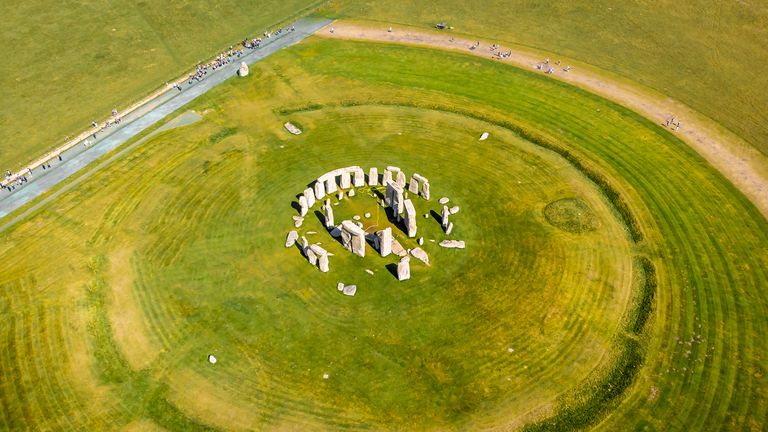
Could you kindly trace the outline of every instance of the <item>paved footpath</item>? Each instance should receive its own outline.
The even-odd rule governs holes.
[[[214,71],[210,70],[204,79],[191,85],[187,83],[182,84],[182,91],[172,89],[125,116],[120,124],[97,133],[97,139],[90,138],[91,143],[87,148],[81,143],[61,154],[61,160],[55,156],[50,160],[50,168],[37,167],[27,177],[28,181],[10,192],[6,189],[0,190],[0,219],[27,203],[96,160],[157,123],[172,113],[226,80],[235,76],[241,62],[252,64],[282,49],[297,43],[329,24],[330,20],[315,20],[305,19],[294,23],[295,31],[285,30],[279,36],[263,40],[260,48],[250,50],[245,48],[245,54],[229,64]],[[37,206],[18,216],[11,221],[3,221],[0,231],[3,231],[35,209]]]

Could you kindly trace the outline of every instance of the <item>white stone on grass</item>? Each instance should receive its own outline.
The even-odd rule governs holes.
[[[428,265],[429,265],[429,258],[426,252],[422,249],[418,247],[411,250],[410,249],[410,254],[424,263]]]
[[[401,259],[397,265],[397,280],[402,281],[410,279],[410,257],[406,256],[401,258]]]
[[[416,236],[417,228],[416,215],[416,211],[412,202],[410,199],[404,200],[404,220],[407,232],[408,237],[412,238]]]
[[[451,214],[455,214],[459,212],[460,208],[459,206],[454,206],[449,209],[450,213]]]
[[[357,226],[353,221],[346,220],[341,223],[341,233],[342,245],[351,252],[362,257],[365,257],[365,247],[366,243],[365,238],[365,233],[361,227]]]
[[[369,218],[371,217],[371,213],[367,212],[364,215],[365,218]]]
[[[369,169],[368,182],[369,186],[376,186],[379,184],[378,173],[378,169],[375,167],[373,167]]]
[[[374,272],[372,270],[368,269],[367,269],[364,271],[370,275],[374,275]]]
[[[381,256],[385,257],[392,253],[392,236],[391,227],[388,227],[383,230],[377,232],[379,251]]]
[[[423,245],[424,242],[424,238],[422,237],[420,237],[417,242],[419,245]]]
[[[489,133],[487,132],[483,132],[480,137],[479,140],[482,141],[486,140],[489,136]]]
[[[438,200],[439,204],[446,204],[450,201],[448,197],[443,197]]]
[[[249,68],[246,62],[241,62],[237,74],[241,77],[245,77],[249,75]]]
[[[445,231],[446,236],[447,235],[450,235],[454,227],[454,223],[453,222],[449,222],[448,226]]]
[[[285,243],[285,247],[290,247],[294,245],[298,239],[299,238],[298,233],[297,231],[293,230],[288,233]]]
[[[217,358],[214,355],[210,354],[209,353],[208,358],[209,363],[214,364],[218,363],[217,362]]]
[[[465,247],[465,242],[462,240],[444,240],[439,243],[439,246],[446,248],[453,248],[464,249]]]
[[[339,282],[337,285],[337,289],[338,291],[342,291],[344,289],[344,285],[345,286],[343,282]]]
[[[302,133],[302,131],[297,127],[291,123],[287,121],[284,125],[285,129],[291,133],[291,134],[298,135]]]
[[[345,286],[342,291],[344,295],[350,296],[354,296],[356,293],[357,288],[356,285],[347,285],[349,286]]]

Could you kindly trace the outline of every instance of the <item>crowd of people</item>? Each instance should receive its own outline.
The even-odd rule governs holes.
[[[231,63],[246,55],[246,50],[254,50],[261,47],[264,40],[278,37],[295,31],[295,26],[290,26],[271,31],[265,31],[261,37],[255,38],[246,38],[240,43],[241,47],[230,46],[228,50],[221,52],[210,62],[196,65],[194,73],[190,74],[187,80],[189,86],[200,81],[207,76],[209,71],[214,71]],[[91,123],[92,129],[90,137],[83,141],[83,146],[87,148],[96,140],[97,134],[107,129],[121,124],[123,120],[116,108],[111,111],[111,118],[105,121],[102,127],[96,120]],[[2,187],[11,192],[28,181],[28,176],[32,174],[32,168],[28,168],[14,175],[10,170],[6,170]],[[51,168],[50,160],[41,164],[42,169],[46,170]],[[180,93],[183,89],[182,85],[178,83],[173,85]],[[60,153],[57,157],[59,161],[64,161]]]

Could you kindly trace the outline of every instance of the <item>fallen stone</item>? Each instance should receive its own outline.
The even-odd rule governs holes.
[[[344,289],[344,285],[345,286],[343,282],[339,282],[337,285],[337,289],[338,291],[342,291]]]
[[[455,214],[459,212],[460,208],[459,206],[454,206],[449,209],[450,213],[451,214]]]
[[[487,132],[483,132],[480,137],[479,140],[482,141],[486,140],[489,136],[489,133]]]
[[[313,235],[318,233],[315,231],[309,231],[305,233],[308,235]]]
[[[367,212],[364,215],[365,218],[369,218],[371,217],[371,213]]]
[[[292,219],[295,221],[303,219],[302,217],[294,215],[293,217],[292,215]]]
[[[398,241],[393,237],[392,236],[391,247],[391,252],[398,256],[402,257],[407,256],[408,253]]]
[[[218,363],[217,362],[217,358],[214,355],[210,354],[209,353],[208,358],[209,363],[214,364]]]
[[[285,129],[292,134],[297,135],[301,134],[302,132],[300,129],[291,123],[287,121],[284,125]]]
[[[454,227],[454,223],[453,222],[449,222],[448,226],[445,231],[446,235],[450,235]]]
[[[358,215],[354,215],[353,218],[353,220],[358,221],[362,218]]]
[[[441,197],[438,202],[443,205],[448,203],[450,201],[449,198],[445,197]]]
[[[356,293],[357,288],[356,285],[347,285],[349,286],[345,286],[342,291],[344,295],[350,296],[354,296]]]
[[[294,226],[297,228],[301,227],[301,226],[303,222],[303,218],[299,218],[301,219],[297,219],[294,223]]]
[[[453,248],[464,249],[465,247],[465,242],[462,240],[444,240],[439,243],[439,246],[446,248]]]
[[[427,265],[429,265],[429,258],[427,254],[423,249],[419,248],[415,248],[410,251],[411,255],[417,259],[418,259]]]
[[[419,245],[423,245],[424,241],[424,239],[425,238],[421,237],[417,240],[417,242]]]
[[[366,269],[365,272],[371,275],[374,275],[374,272],[372,270],[368,269]]]
[[[299,237],[297,231],[293,230],[288,233],[285,243],[285,247],[291,247],[295,244]]]
[[[350,189],[347,194],[348,197],[354,197],[355,195],[356,194],[354,189]]]

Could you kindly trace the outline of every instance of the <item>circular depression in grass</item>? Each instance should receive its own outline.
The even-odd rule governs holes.
[[[526,142],[505,129],[457,115],[405,107],[360,106],[300,112],[290,118],[302,124],[306,132],[297,138],[280,131],[255,132],[235,119],[226,137],[218,137],[175,173],[186,181],[166,192],[143,226],[150,235],[135,251],[133,263],[137,292],[150,325],[150,338],[163,341],[164,379],[170,386],[171,400],[180,410],[211,424],[228,424],[222,413],[236,413],[242,424],[311,424],[335,427],[358,425],[393,428],[461,424],[497,424],[547,412],[557,395],[581,382],[605,359],[630,295],[632,263],[627,235],[593,185],[559,156]],[[398,282],[385,267],[397,260],[370,252],[364,259],[353,255],[327,234],[320,217],[309,213],[299,233],[333,253],[328,274],[320,272],[284,241],[296,211],[289,203],[320,174],[350,164],[364,167],[396,165],[409,174],[416,171],[430,179],[432,200],[416,200],[420,237],[424,236],[431,267],[412,260],[410,281]],[[596,229],[576,235],[551,226],[543,216],[547,203],[576,196],[603,222]],[[466,250],[448,250],[436,246],[445,236],[437,220],[420,216],[433,211],[440,214],[442,195],[462,210],[451,218],[456,227],[450,237],[467,241]],[[376,211],[376,202],[362,192],[334,207],[337,221]],[[173,140],[196,140],[213,125],[207,121],[172,134]],[[355,297],[342,296],[336,289],[338,281],[359,286]],[[416,248],[416,241],[395,228],[394,234],[405,248]],[[204,360],[210,352],[219,359],[215,367]],[[486,130],[492,137],[480,143],[477,138]],[[203,175],[190,180],[189,170]]]

